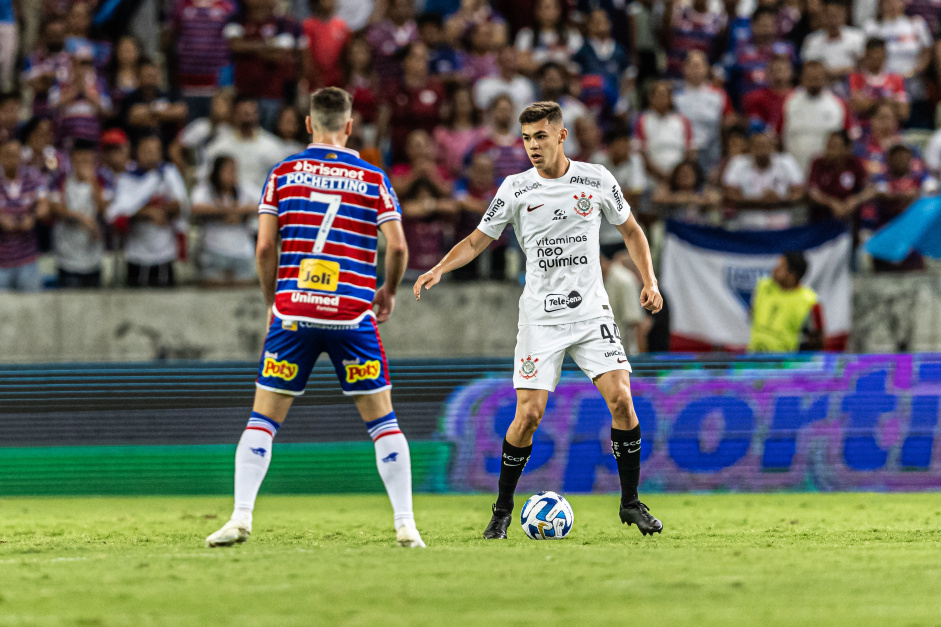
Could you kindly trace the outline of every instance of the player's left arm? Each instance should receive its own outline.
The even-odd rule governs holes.
[[[278,250],[279,224],[278,216],[268,213],[259,213],[258,233],[256,248],[256,263],[261,287],[269,313],[268,319],[275,300],[278,269]]]
[[[641,292],[640,301],[642,306],[652,313],[657,313],[662,309],[663,301],[653,269],[652,258],[648,241],[643,231],[631,213],[627,220],[616,227],[622,236],[631,258],[641,273],[644,284]]]

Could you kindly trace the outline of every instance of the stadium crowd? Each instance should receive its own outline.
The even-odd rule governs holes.
[[[941,1],[724,0],[206,0],[0,0],[0,289],[36,290],[43,286],[98,287],[107,261],[114,261],[110,284],[173,287],[178,260],[187,260],[207,287],[254,282],[253,245],[257,197],[271,166],[306,146],[304,118],[308,92],[332,84],[353,92],[356,124],[349,146],[386,168],[402,203],[413,273],[428,269],[455,241],[473,231],[504,176],[530,168],[516,122],[520,109],[537,99],[559,102],[568,128],[567,154],[611,169],[657,248],[664,218],[736,229],[770,230],[833,219],[848,223],[858,243],[934,188],[941,169],[941,131],[932,135],[941,88]],[[457,274],[456,280],[517,279],[520,253],[506,235],[491,252]],[[873,262],[874,271],[908,271],[924,266],[915,254],[900,264]],[[616,229],[602,230],[603,250],[614,257],[622,246]],[[57,276],[43,276],[38,261],[43,254],[54,259]],[[629,283],[617,265],[605,264],[605,274]]]

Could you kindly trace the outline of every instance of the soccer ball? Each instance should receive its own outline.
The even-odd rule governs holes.
[[[562,539],[570,533],[574,522],[574,514],[570,504],[565,498],[553,491],[544,491],[530,497],[523,506],[521,512],[521,525],[526,535],[531,539],[537,540],[550,539]]]

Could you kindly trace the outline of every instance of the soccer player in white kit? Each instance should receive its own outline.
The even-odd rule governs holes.
[[[526,255],[526,284],[520,302],[520,313],[515,360],[514,386],[517,391],[517,411],[504,439],[498,496],[491,520],[484,533],[486,539],[504,539],[511,519],[515,489],[532,450],[533,436],[545,412],[548,396],[559,381],[563,356],[567,351],[598,388],[612,414],[611,440],[622,489],[619,515],[622,523],[636,524],[643,535],[662,531],[662,525],[638,499],[641,434],[631,395],[628,363],[603,285],[599,255],[599,233],[602,215],[618,229],[644,281],[640,304],[655,314],[663,307],[653,270],[649,245],[614,177],[602,166],[569,160],[564,153],[566,134],[559,105],[553,102],[537,102],[523,110],[519,118],[527,152],[534,168],[505,179],[476,230],[458,244],[413,286],[416,298],[439,282],[443,275],[472,261],[511,224]]]

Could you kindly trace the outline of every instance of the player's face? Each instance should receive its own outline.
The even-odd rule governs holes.
[[[543,169],[555,163],[567,133],[566,129],[549,123],[548,119],[543,119],[538,122],[522,125],[522,135],[527,153],[532,163],[537,170]]]

